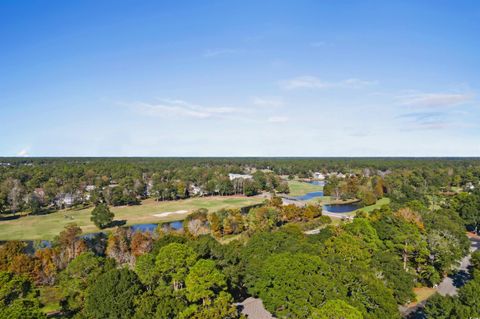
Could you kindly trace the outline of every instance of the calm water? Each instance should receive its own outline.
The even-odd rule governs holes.
[[[133,231],[133,232],[137,231],[144,232],[151,232],[151,233],[155,232],[155,231],[158,226],[158,224],[154,223],[148,223],[144,224],[138,224],[130,226],[125,227]],[[174,222],[165,223],[175,230],[179,230],[183,229],[183,221],[172,221]],[[97,235],[101,234],[105,234],[105,232],[95,232],[97,233],[92,233],[84,234],[80,237],[87,239],[94,239]]]
[[[322,197],[323,195],[323,191],[319,191],[317,192],[311,192],[301,196],[295,197],[295,199],[300,200],[309,200],[316,197]]]
[[[152,223],[149,223],[145,224],[139,224],[130,226],[131,231],[150,232],[154,232],[158,226],[158,224]],[[179,230],[183,228],[183,221],[172,221],[174,222],[167,223],[171,228],[175,230]]]
[[[353,204],[329,204],[323,205],[323,209],[328,212],[333,213],[344,213],[351,212],[361,207],[356,203],[351,203]]]

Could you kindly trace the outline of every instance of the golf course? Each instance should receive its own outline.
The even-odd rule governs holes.
[[[213,196],[209,197],[193,198],[182,200],[158,202],[152,199],[144,200],[141,205],[130,206],[110,207],[111,211],[115,214],[115,221],[126,221],[126,225],[130,225],[146,223],[158,223],[184,219],[189,214],[193,211],[200,208],[205,208],[210,211],[214,211],[226,208],[239,208],[256,204],[265,200],[261,197],[227,196],[229,197]],[[91,212],[93,207],[82,209],[73,209],[63,210],[43,215],[38,215],[22,216],[15,219],[0,221],[0,240],[51,240],[63,230],[67,224],[74,223],[81,227],[84,233],[98,232],[98,228],[90,221]]]

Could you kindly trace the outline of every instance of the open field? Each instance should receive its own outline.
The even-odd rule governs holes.
[[[384,205],[386,205],[390,203],[390,199],[388,198],[382,198],[378,200],[377,201],[374,205],[372,205],[364,207],[358,209],[353,212],[351,212],[355,214],[357,211],[361,211],[360,210],[365,212],[368,213],[376,209],[378,209],[382,207]]]
[[[262,202],[264,199],[260,197],[254,197],[232,196],[226,197],[214,196],[216,197],[193,198],[175,201],[157,202],[151,199],[143,201],[142,205],[132,206],[114,207],[110,208],[115,215],[115,220],[126,220],[126,225],[140,224],[145,223],[158,223],[184,219],[191,211],[201,208],[207,208],[210,212],[224,208],[238,208],[255,204]],[[43,239],[47,240],[52,239],[61,232],[66,224],[75,223],[82,228],[84,233],[96,232],[98,229],[90,220],[91,208],[77,210],[64,210],[44,215],[28,216],[12,220],[0,221],[0,240],[34,240]],[[153,215],[165,212],[173,212],[185,209],[187,212],[179,214],[173,214],[163,217],[156,217]]]
[[[45,286],[39,288],[39,300],[43,306],[41,309],[46,314],[54,312],[61,310],[60,303],[62,296],[61,292],[59,288],[55,286]]]
[[[288,195],[293,197],[305,195],[307,193],[321,191],[323,190],[323,186],[315,185],[304,182],[296,181],[288,181],[290,192]]]

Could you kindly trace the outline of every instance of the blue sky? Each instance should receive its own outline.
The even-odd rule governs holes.
[[[480,156],[480,3],[476,1],[153,1],[6,1],[0,3],[0,156]]]

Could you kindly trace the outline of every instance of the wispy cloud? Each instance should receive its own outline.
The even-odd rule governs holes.
[[[160,116],[178,116],[202,119],[206,119],[214,117],[221,117],[238,112],[238,109],[230,107],[208,107],[190,103],[182,100],[177,100],[165,99],[157,103],[136,102],[127,104],[137,111],[147,115]]]
[[[206,58],[210,58],[224,55],[235,54],[240,52],[240,50],[231,48],[215,48],[213,49],[207,49],[203,54],[204,57]]]
[[[284,116],[273,116],[268,118],[268,122],[273,123],[284,123],[288,121],[289,119],[288,117]]]
[[[464,93],[417,93],[397,97],[399,104],[404,106],[421,107],[429,108],[442,107],[448,107],[460,105],[468,102],[473,100],[473,95]]]
[[[402,121],[402,131],[423,130],[442,130],[456,128],[466,128],[470,126],[462,121],[460,121],[456,118],[453,118],[451,112],[414,112],[398,115],[396,118]]]
[[[29,155],[29,150],[30,149],[26,148],[24,149],[23,149],[17,153],[17,156],[22,157],[28,157]]]
[[[258,106],[267,107],[279,107],[283,105],[284,103],[281,97],[260,97],[256,96],[258,97],[253,97],[253,104]]]
[[[443,113],[439,112],[414,112],[412,113],[406,113],[398,115],[397,118],[402,119],[409,119],[417,121],[425,121],[430,120],[436,118],[442,117]]]
[[[354,78],[350,78],[336,82],[328,81],[321,80],[320,78],[314,76],[304,75],[306,76],[301,76],[282,81],[280,82],[280,86],[285,89],[289,90],[300,89],[316,89],[339,88],[360,88],[368,86],[377,84],[377,81],[370,81]]]
[[[459,127],[459,125],[455,123],[450,122],[443,120],[432,120],[434,121],[429,121],[421,123],[412,123],[409,125],[402,128],[401,131],[405,131],[432,130],[443,130],[456,127]]]

